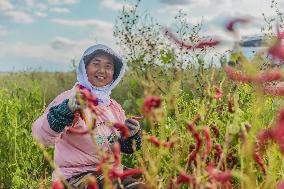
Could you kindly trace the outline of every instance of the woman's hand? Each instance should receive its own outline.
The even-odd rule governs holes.
[[[80,105],[77,100],[76,95],[71,96],[68,100],[68,103],[67,104],[69,108],[72,112],[74,112],[80,109]]]
[[[125,125],[128,127],[129,131],[129,137],[131,137],[138,133],[140,130],[140,125],[138,121],[134,119],[126,119],[125,121]]]

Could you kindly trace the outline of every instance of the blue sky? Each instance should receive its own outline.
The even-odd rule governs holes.
[[[123,4],[132,5],[135,1],[130,0],[126,1],[120,0],[0,0],[0,72],[39,69],[51,71],[67,71],[71,69],[71,60],[74,59],[78,62],[84,50],[89,46],[96,43],[103,43],[111,46],[115,49],[119,51],[119,47],[115,46],[115,40],[112,35],[112,29],[116,19]],[[226,21],[231,18],[243,16],[254,19],[254,23],[248,27],[242,28],[241,35],[254,35],[260,32],[260,27],[263,22],[262,13],[269,17],[275,17],[275,11],[270,8],[271,0],[142,0],[139,12],[147,12],[162,25],[169,26],[173,23],[174,17],[180,9],[189,14],[188,21],[193,24],[200,22],[202,18],[204,22],[204,28],[202,32],[206,35],[210,35],[222,37],[228,36],[223,28]],[[280,10],[284,10],[284,4],[282,1],[279,5]]]

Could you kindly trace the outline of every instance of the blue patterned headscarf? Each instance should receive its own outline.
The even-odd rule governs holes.
[[[106,106],[110,104],[110,96],[111,92],[121,80],[125,72],[125,68],[126,66],[123,62],[121,57],[117,54],[110,48],[106,46],[101,44],[97,44],[88,48],[84,53],[80,61],[79,65],[77,69],[77,79],[79,84],[85,87],[90,90],[91,90],[92,94],[96,96],[98,98],[99,102],[100,105],[104,105]],[[86,61],[92,57],[92,54],[98,50],[103,51],[111,56],[114,60],[114,64],[115,69],[114,74],[114,80],[109,84],[105,86],[101,87],[96,87],[91,84],[88,80],[87,74],[86,71]]]

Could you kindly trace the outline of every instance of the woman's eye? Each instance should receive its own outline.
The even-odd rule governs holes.
[[[106,65],[106,68],[111,69],[112,69],[112,65]]]

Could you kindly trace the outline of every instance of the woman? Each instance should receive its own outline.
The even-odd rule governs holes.
[[[134,153],[133,144],[136,143],[136,150],[140,149],[141,145],[141,135],[139,122],[133,119],[126,119],[124,110],[116,101],[110,98],[111,90],[119,83],[123,76],[125,71],[125,65],[120,57],[110,48],[104,45],[99,44],[89,47],[84,53],[77,69],[77,82],[73,88],[59,95],[49,104],[44,113],[34,122],[32,130],[35,139],[46,146],[55,145],[54,160],[58,166],[62,175],[73,187],[82,188],[87,188],[83,182],[84,178],[88,175],[95,175],[100,188],[103,188],[104,179],[102,174],[96,170],[100,161],[99,154],[96,147],[110,154],[112,153],[112,147],[115,142],[119,142],[121,147],[121,151],[128,154]],[[76,86],[78,84],[86,88],[97,98],[98,102],[97,110],[104,113],[96,115],[96,125],[94,129],[95,140],[97,144],[95,145],[90,134],[80,135],[70,132],[71,125],[78,130],[87,130],[87,125],[80,117],[78,121],[74,122],[74,113],[78,110],[83,109],[78,102],[76,95]],[[130,136],[127,138],[123,138],[118,130],[110,126],[106,123],[124,123],[129,130]],[[121,181],[125,188],[141,188],[143,184],[135,179],[129,177]],[[58,179],[56,174],[53,173],[53,180]],[[120,164],[120,170],[122,171]]]

